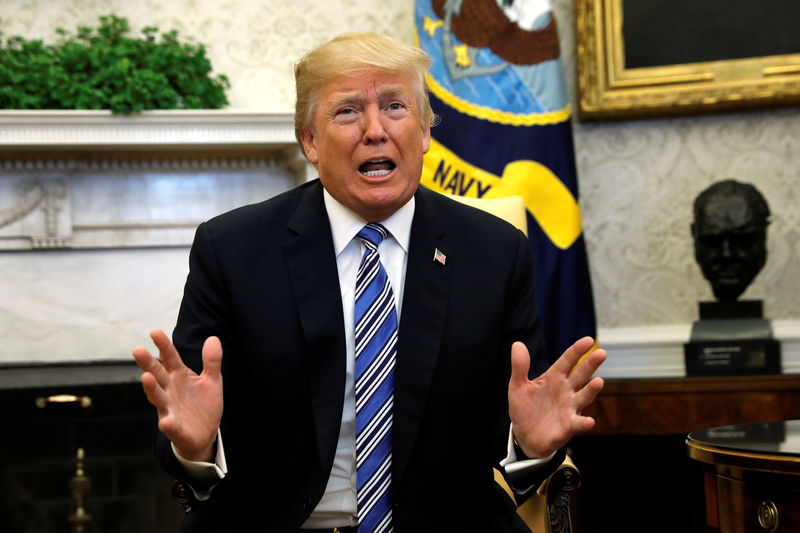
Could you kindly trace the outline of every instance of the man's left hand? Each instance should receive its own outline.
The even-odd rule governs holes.
[[[606,358],[606,351],[598,348],[578,364],[582,356],[592,348],[594,341],[591,337],[585,337],[575,342],[545,373],[532,380],[528,379],[530,360],[528,349],[522,342],[515,342],[511,349],[512,372],[508,390],[509,411],[516,443],[528,457],[535,458],[547,457],[565,444],[576,434],[588,431],[596,425],[593,418],[581,415],[581,410],[590,404],[602,389],[604,383],[602,378],[592,376]]]

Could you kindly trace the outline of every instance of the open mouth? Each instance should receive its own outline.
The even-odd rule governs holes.
[[[365,176],[374,177],[384,176],[390,173],[396,166],[393,162],[387,159],[375,159],[366,162],[359,167],[359,172]]]

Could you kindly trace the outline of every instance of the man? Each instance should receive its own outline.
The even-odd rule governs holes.
[[[258,205],[238,209],[200,225],[190,255],[190,270],[172,344],[161,331],[152,332],[163,366],[142,348],[133,350],[147,395],[159,412],[159,455],[170,473],[191,487],[200,500],[184,522],[186,531],[291,531],[351,527],[350,531],[445,532],[527,531],[492,478],[491,467],[503,459],[514,488],[527,491],[557,466],[564,454],[558,451],[574,433],[591,429],[594,420],[579,415],[603,387],[601,378],[590,378],[606,356],[598,349],[571,371],[593,342],[582,338],[547,372],[529,382],[530,349],[537,375],[541,373],[540,323],[534,307],[532,260],[523,234],[498,219],[418,187],[433,118],[423,83],[429,60],[422,51],[377,34],[346,34],[306,54],[295,67],[297,87],[296,134],[308,159],[318,169],[319,179]],[[390,332],[381,344],[383,380],[363,386],[365,354],[379,336],[363,341],[364,299],[363,271],[382,281],[379,332]],[[365,404],[378,395],[364,394],[364,386],[386,393],[386,402],[367,415],[380,415],[380,438],[363,445]],[[375,483],[361,471],[378,454]]]
[[[768,206],[764,198],[754,186],[731,179],[715,183],[700,193],[694,202],[694,220],[691,227],[695,248],[695,256],[704,276],[710,283],[715,297],[722,301],[734,301],[743,293],[763,267],[766,260],[766,236],[770,213]]]

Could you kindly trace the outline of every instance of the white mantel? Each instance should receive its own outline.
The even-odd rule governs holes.
[[[237,148],[261,148],[275,152],[295,145],[293,113],[289,112],[278,113],[245,111],[239,112],[223,110],[170,110],[148,111],[132,115],[115,115],[107,111],[39,110],[8,110],[0,112],[0,149],[17,148],[40,150],[57,147],[73,149],[100,148],[153,148],[174,147],[186,149],[201,149],[206,146]]]

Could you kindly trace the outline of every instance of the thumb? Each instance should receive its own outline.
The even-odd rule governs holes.
[[[212,336],[206,339],[202,348],[203,374],[205,374],[211,378],[219,378],[221,375],[221,362],[223,353],[221,343],[218,337]]]
[[[528,349],[524,343],[517,341],[512,344],[511,351],[511,376],[509,384],[509,388],[524,386],[528,381],[528,374],[530,366],[530,358]]]

